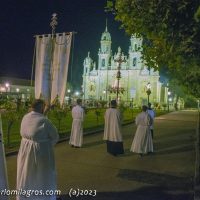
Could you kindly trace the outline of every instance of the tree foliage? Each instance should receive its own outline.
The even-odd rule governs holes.
[[[121,27],[130,35],[134,33],[144,38],[143,43],[143,56],[147,65],[158,70],[164,70],[168,78],[177,80],[179,84],[184,86],[190,93],[196,97],[200,97],[200,53],[200,0],[153,0],[149,1],[145,0],[113,0],[107,2],[107,10],[111,11],[115,14],[115,19],[122,23]]]

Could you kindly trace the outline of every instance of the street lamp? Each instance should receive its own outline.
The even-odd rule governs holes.
[[[6,84],[5,82],[6,89],[8,92],[8,90],[10,86],[11,85],[7,82]]]
[[[79,92],[77,90],[75,93],[76,96],[79,96]]]
[[[148,82],[146,88],[148,89],[146,91],[148,99],[147,102],[148,100],[148,105],[149,103],[149,97],[151,93],[151,86],[150,82]]]
[[[105,98],[106,91],[104,90],[103,90],[104,100]]]
[[[7,82],[5,83],[6,93],[6,98],[8,98],[8,93],[10,85],[9,82]]]
[[[67,90],[68,96],[68,105],[72,104],[71,103],[71,90],[69,89]]]
[[[169,92],[168,90],[168,96],[167,100],[168,106],[168,113],[169,111],[169,97],[171,94],[170,90]],[[171,99],[171,98],[170,97],[170,99]]]
[[[172,97],[170,97],[169,100],[170,104],[172,101]]]

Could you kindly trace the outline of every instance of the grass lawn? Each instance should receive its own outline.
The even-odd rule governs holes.
[[[10,133],[10,143],[8,146],[8,117],[6,114],[2,114],[2,122],[3,126],[4,140],[5,148],[6,152],[9,152],[17,150],[19,146],[21,138],[20,133],[20,126],[21,120],[23,116],[25,113],[22,112],[19,116],[19,117],[15,119],[13,125],[11,126]],[[105,109],[91,109],[87,111],[83,125],[84,127],[84,132],[92,131],[101,128],[103,128],[104,124],[104,117]],[[60,138],[65,138],[69,136],[70,134],[71,127],[72,123],[71,111],[67,111],[63,117],[61,117],[60,124],[59,132]],[[132,109],[128,108],[124,110],[123,115],[123,123],[127,123],[130,122],[134,120],[136,115],[140,112],[140,110]],[[59,121],[55,114],[53,112],[49,112],[48,117],[58,129],[59,126]],[[156,114],[157,116],[166,113],[166,111],[158,111],[157,109]],[[11,111],[11,116],[13,116],[16,114],[16,110],[12,113]],[[97,117],[97,113],[98,111],[98,115]]]

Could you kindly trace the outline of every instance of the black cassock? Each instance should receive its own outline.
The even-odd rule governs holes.
[[[120,154],[124,154],[123,142],[119,142],[107,141],[107,152],[115,156]]]

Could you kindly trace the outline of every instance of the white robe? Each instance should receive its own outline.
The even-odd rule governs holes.
[[[83,125],[82,125],[84,118],[84,110],[81,106],[77,105],[74,108],[73,106],[72,112],[72,116],[73,120],[72,124],[71,133],[69,144],[73,145],[77,147],[81,147],[83,143]]]
[[[138,114],[135,120],[136,126],[137,124],[137,129],[132,143],[130,151],[134,152],[139,153],[145,154],[149,152],[153,152],[153,143],[151,134],[150,129],[150,125],[152,124],[152,120],[150,116],[147,112],[143,112],[139,114]]]
[[[105,117],[104,116],[105,120],[104,134],[103,139],[106,140],[116,142],[122,142],[121,125],[121,118],[120,111],[117,109],[113,108],[109,108],[106,110]]]
[[[28,190],[41,190],[45,193],[48,190],[56,190],[56,176],[54,154],[53,149],[53,145],[55,145],[59,138],[57,130],[47,118],[43,115],[39,113],[32,111],[24,116],[21,123],[21,131],[20,131],[22,138],[17,160],[17,189]],[[54,196],[34,196],[34,195],[26,199],[24,196],[17,196],[17,200],[23,200],[27,199],[34,200],[53,200],[57,198]]]

